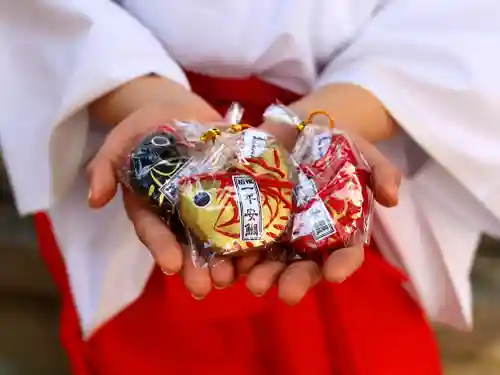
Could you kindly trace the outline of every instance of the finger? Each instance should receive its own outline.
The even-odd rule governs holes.
[[[290,126],[286,124],[281,124],[273,122],[267,121],[260,125],[259,129],[264,131],[274,136],[280,143],[283,147],[289,151],[293,149],[298,136],[298,132],[294,126]]]
[[[162,124],[166,117],[163,109],[152,106],[146,110],[138,111],[127,118],[110,131],[103,144],[97,153],[87,167],[87,173],[90,185],[89,196],[89,205],[94,208],[99,208],[104,206],[113,198],[116,193],[118,181],[118,172],[125,164],[126,157],[133,147],[134,143],[142,136]]]
[[[368,163],[372,171],[375,199],[381,204],[388,207],[395,206],[398,202],[398,195],[401,182],[401,173],[376,147],[365,140],[361,138],[355,138],[356,144]]]
[[[184,263],[182,271],[182,275],[185,285],[195,299],[200,300],[204,299],[210,292],[212,288],[212,283],[210,275],[210,270],[207,266],[201,267],[197,265],[193,259],[191,251],[187,249],[184,249]]]
[[[373,168],[372,169],[374,196],[379,203],[386,207],[393,207],[398,204],[399,194],[399,189],[401,178],[399,172],[390,166],[380,165]]]
[[[214,284],[214,288],[218,289],[222,289],[226,288],[234,283],[235,273],[235,269],[233,263],[231,259],[215,258],[209,262],[210,274]]]
[[[237,274],[241,276],[248,275],[251,269],[257,264],[260,259],[261,254],[257,252],[253,252],[242,256],[237,258],[235,262],[236,264],[236,270]]]
[[[183,260],[183,252],[174,235],[160,218],[143,205],[143,203],[139,198],[128,192],[124,192],[124,202],[127,213],[134,226],[137,234],[142,243],[149,249],[156,262],[166,274],[173,274],[179,272],[182,266]]]
[[[113,164],[108,159],[95,157],[87,168],[87,174],[89,182],[89,194],[88,198],[89,206],[93,208],[100,208],[106,205],[116,195],[118,181],[116,177],[116,173]]]
[[[341,283],[355,272],[362,264],[364,260],[364,251],[363,247],[359,246],[357,247],[353,247],[336,250],[328,258],[323,268],[323,273],[326,280],[330,282]]]
[[[278,287],[279,289],[279,298],[286,303],[290,305],[294,305],[300,302],[307,292],[312,288],[321,280],[322,276],[321,272],[317,264],[312,261],[299,261],[288,266],[279,279]]]
[[[284,263],[275,261],[267,261],[258,265],[251,269],[248,275],[246,286],[255,296],[261,296],[268,292],[268,291],[277,280],[285,268],[286,266]]]

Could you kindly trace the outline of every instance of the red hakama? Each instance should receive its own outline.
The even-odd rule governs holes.
[[[61,292],[63,303],[61,327],[62,340],[70,359],[74,375],[274,375],[440,375],[441,369],[438,347],[432,331],[419,305],[403,288],[404,276],[385,261],[377,251],[366,248],[366,261],[357,272],[341,284],[320,283],[296,306],[290,307],[279,301],[275,288],[261,298],[251,295],[242,279],[232,287],[222,291],[214,290],[203,302],[193,299],[179,276],[166,276],[159,269],[155,269],[141,297],[96,331],[87,341],[83,339],[64,264],[47,215],[37,214],[36,225],[42,254]],[[245,108],[246,122],[259,124],[264,109],[277,99],[286,104],[297,99],[297,95],[255,79],[243,80],[219,80],[190,73],[192,88],[223,114],[232,101],[239,101]]]

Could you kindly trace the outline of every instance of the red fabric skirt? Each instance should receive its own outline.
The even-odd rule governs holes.
[[[335,285],[322,282],[297,306],[289,307],[278,300],[276,290],[271,290],[265,297],[255,298],[246,289],[243,281],[224,291],[215,290],[203,301],[194,301],[178,276],[166,276],[157,269],[153,273],[141,297],[130,306],[102,327],[86,343],[82,339],[81,332],[64,264],[47,216],[39,213],[35,219],[42,254],[60,290],[63,299],[61,335],[75,375],[169,375],[307,375],[435,375],[442,374],[438,349],[433,333],[421,309],[402,287],[403,277],[372,249],[367,249],[365,263],[354,275],[341,284]],[[223,113],[234,99],[244,105],[248,122],[258,125],[264,107],[278,99],[285,104],[297,99],[296,95],[252,78],[248,80],[221,80],[190,74],[192,88]]]

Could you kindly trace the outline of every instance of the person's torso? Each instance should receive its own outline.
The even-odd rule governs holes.
[[[199,0],[183,0],[182,3],[164,0],[121,0],[122,6],[145,25],[162,42],[169,53],[186,69],[219,76],[240,77],[253,75],[300,93],[310,91],[323,66],[351,43],[387,0],[217,0],[213,1]]]

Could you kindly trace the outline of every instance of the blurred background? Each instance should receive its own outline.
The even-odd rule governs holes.
[[[0,375],[69,375],[67,361],[59,343],[58,322],[59,301],[56,291],[42,262],[38,255],[33,226],[29,218],[19,219],[13,206],[6,177],[1,166],[0,158]],[[486,237],[480,247],[472,276],[475,296],[475,330],[473,334],[459,333],[441,328],[437,328],[447,375],[500,375],[500,244]]]

